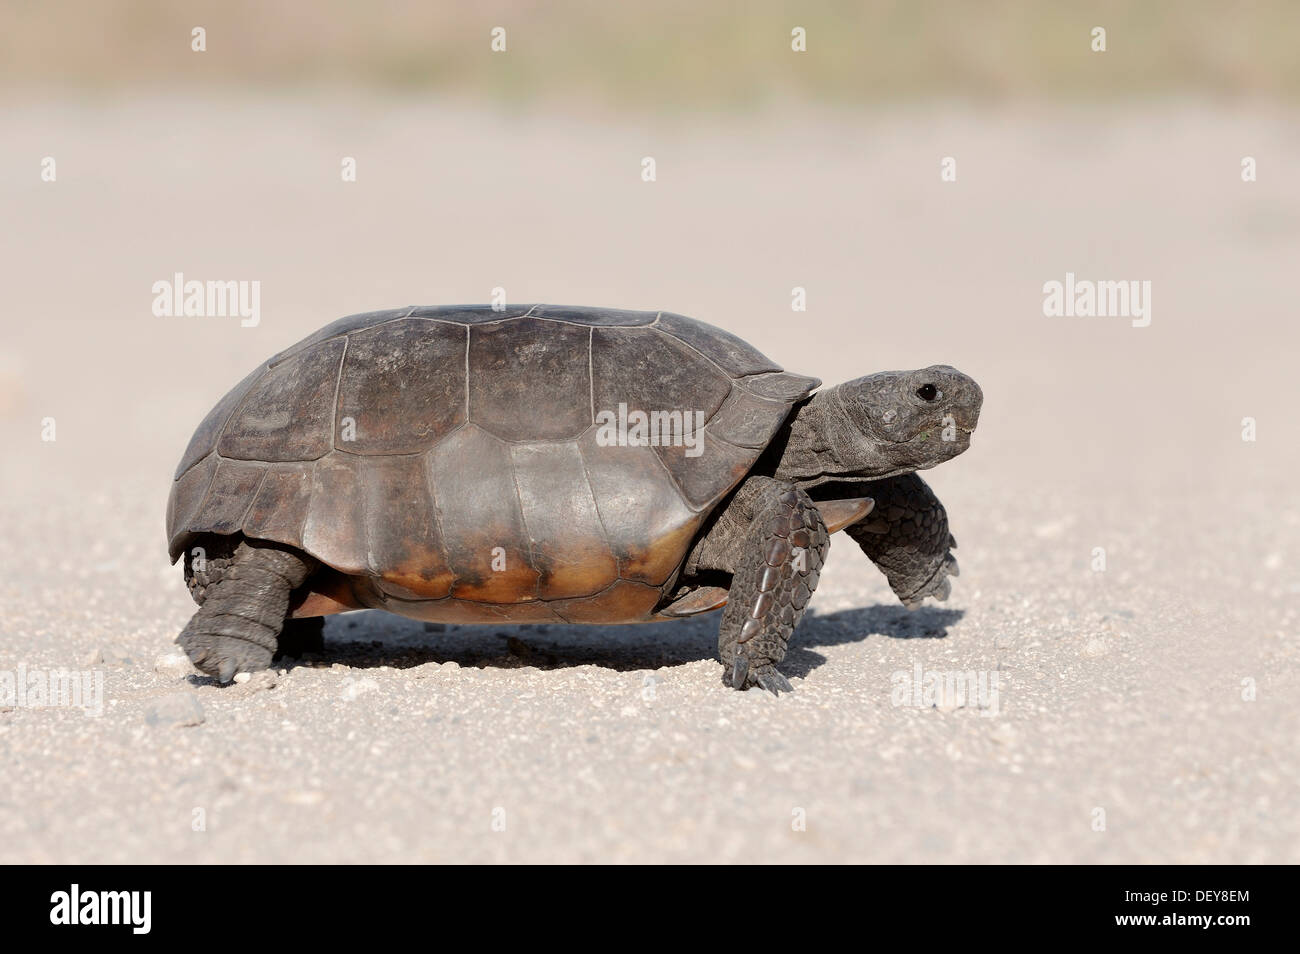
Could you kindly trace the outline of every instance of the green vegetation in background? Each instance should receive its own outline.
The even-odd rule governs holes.
[[[390,0],[117,0],[3,0],[0,4],[0,81],[11,90],[171,89],[178,85],[237,86],[267,89],[321,84],[481,94],[512,101],[559,99],[668,108],[746,106],[785,96],[835,103],[874,103],[925,98],[1108,98],[1179,94],[1297,98],[1300,94],[1300,0],[1127,0],[918,0],[890,2],[713,2],[709,0],[414,2]],[[490,53],[488,32],[497,25],[507,29],[507,53]],[[207,53],[190,51],[190,30],[197,25],[207,30]],[[1108,52],[1092,53],[1090,30],[1106,27]],[[808,52],[790,51],[791,28],[807,30]]]

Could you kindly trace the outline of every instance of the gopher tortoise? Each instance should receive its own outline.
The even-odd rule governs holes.
[[[965,451],[977,422],[983,395],[974,381],[949,366],[872,374],[820,391],[818,379],[787,372],[734,334],[674,313],[533,305],[503,309],[486,306],[410,307],[345,317],[264,362],[227,394],[199,425],[175,472],[166,518],[171,559],[184,558],[184,575],[199,609],[177,639],[197,667],[223,681],[319,643],[323,615],[361,608],[382,609],[419,620],[461,623],[625,623],[682,618],[724,607],[718,642],[725,685],[790,691],[778,667],[818,580],[832,533],[843,528],[880,570],[904,605],[945,598],[957,569],[945,509],[917,474]]]

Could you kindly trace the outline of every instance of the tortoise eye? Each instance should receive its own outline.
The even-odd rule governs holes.
[[[916,395],[926,401],[933,401],[937,396],[937,390],[934,384],[927,383],[916,390]]]

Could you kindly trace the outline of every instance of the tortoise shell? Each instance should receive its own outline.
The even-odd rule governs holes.
[[[364,605],[421,619],[456,621],[628,622],[649,619],[661,603],[705,518],[747,473],[795,404],[821,382],[788,373],[742,340],[705,323],[674,314],[535,305],[497,311],[488,306],[414,307],[344,317],[266,361],[229,392],[199,425],[175,473],[166,516],[172,561],[207,534],[237,534],[300,548],[329,568],[296,603],[298,617]],[[620,408],[703,413],[698,448],[609,441],[596,423]]]

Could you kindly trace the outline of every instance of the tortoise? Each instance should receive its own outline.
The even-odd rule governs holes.
[[[845,528],[905,605],[946,598],[958,569],[945,510],[917,473],[967,449],[983,400],[977,383],[948,365],[872,374],[821,391],[819,379],[787,372],[734,334],[679,314],[582,307],[484,306],[405,307],[341,318],[258,366],[219,402],[197,428],[175,472],[165,521],[172,563],[184,554],[184,577],[199,608],[177,639],[197,668],[223,681],[321,645],[321,616],[372,607],[420,620],[460,623],[624,623],[678,619],[723,608],[718,636],[724,685],[791,691],[778,666],[817,583],[833,532]]]

